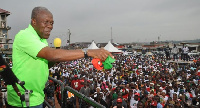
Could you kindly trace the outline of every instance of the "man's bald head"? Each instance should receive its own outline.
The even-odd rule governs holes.
[[[36,19],[39,14],[40,16],[40,12],[45,11],[51,13],[47,8],[43,7],[38,6],[40,7],[35,7],[32,11],[31,19]]]

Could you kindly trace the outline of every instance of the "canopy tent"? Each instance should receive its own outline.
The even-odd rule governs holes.
[[[92,42],[88,48],[89,49],[99,49],[94,42],[93,40]]]
[[[104,48],[106,50],[110,52],[117,52],[118,53],[123,51],[119,50],[111,44],[110,40],[108,43]]]
[[[154,54],[151,52],[146,52],[147,57],[148,56],[152,56]]]

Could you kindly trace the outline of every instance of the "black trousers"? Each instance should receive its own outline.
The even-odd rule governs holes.
[[[189,59],[189,58],[188,54],[184,54],[183,59],[184,61],[188,61]]]

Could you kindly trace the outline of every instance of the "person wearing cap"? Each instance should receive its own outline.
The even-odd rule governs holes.
[[[120,92],[121,88],[118,86],[119,87],[115,87],[117,88],[113,90],[112,99],[114,99],[112,100],[117,99],[118,95]]]
[[[158,95],[160,98],[160,103],[163,105],[165,105],[166,101],[167,103],[168,97],[167,95],[166,97],[166,90],[161,90],[163,91],[159,94]]]
[[[157,108],[163,108],[162,104],[160,102],[160,97],[159,96],[155,96],[157,103]]]
[[[107,88],[104,93],[105,99],[105,101],[108,107],[109,108],[112,106],[111,93],[109,89],[110,88]]]
[[[174,88],[172,87],[172,83],[170,83],[168,89],[169,87],[169,94],[171,98],[173,98]]]
[[[122,96],[122,93],[120,92],[119,91],[118,96],[117,98],[113,100],[112,105],[113,107],[117,105],[117,101],[120,97],[122,100],[122,106],[125,108],[127,108],[127,104],[124,100]]]
[[[83,80],[81,81],[80,82],[85,86],[81,87],[81,88],[79,92],[85,95],[85,96],[89,96],[90,94],[90,88],[88,84],[89,83]]]
[[[89,97],[90,93],[90,89],[89,86],[88,86],[86,81],[82,80],[83,81],[79,81],[85,86],[81,87],[81,88],[79,92],[83,94],[88,97]],[[80,101],[80,106],[84,108],[85,107],[87,107],[87,103],[85,101],[81,100]]]
[[[80,89],[85,86],[87,86],[85,84],[87,83],[85,77],[86,76],[84,76],[79,79],[80,84],[79,82]]]
[[[79,91],[80,89],[80,80],[79,80],[77,75],[74,75],[74,78],[71,83],[71,87],[76,90]]]
[[[99,86],[98,88],[97,86],[96,91],[93,95],[94,96],[94,100],[104,106],[107,107],[107,104],[103,98],[104,96],[103,92],[101,92],[101,88]]]
[[[151,104],[150,103],[151,108],[157,108],[157,104],[156,97],[157,96],[152,97]]]
[[[48,101],[46,102],[49,102],[52,107],[55,108],[55,101],[54,97],[55,89],[54,82],[51,80],[49,80],[49,84],[48,84],[46,88],[45,86],[44,92],[46,96],[44,97],[47,99],[44,99]]]
[[[146,83],[146,87],[145,87],[148,92],[150,92],[150,88],[151,90],[150,86],[150,82],[148,80]]]
[[[117,105],[112,108],[124,108],[122,105],[122,100],[123,99],[119,98],[117,100]]]
[[[136,93],[132,92],[134,93],[131,95],[130,103],[130,107],[133,108],[137,108],[138,101],[140,100],[139,96],[140,98],[140,95],[137,91]]]
[[[174,102],[178,101],[178,96],[176,91],[175,93],[174,91],[173,96],[172,98]]]

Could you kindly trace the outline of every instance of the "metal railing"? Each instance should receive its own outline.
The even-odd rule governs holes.
[[[91,99],[83,94],[72,88],[68,86],[64,87],[64,83],[59,80],[53,78],[49,76],[48,79],[49,79],[55,82],[61,86],[61,108],[67,108],[66,104],[66,100],[67,96],[66,98],[66,92],[69,91],[74,94],[74,95],[80,99],[84,100],[86,102],[96,108],[106,108],[106,107],[102,105]]]
[[[48,79],[49,79],[56,83],[60,85],[61,89],[61,108],[68,108],[67,105],[66,101],[67,97],[67,93],[66,95],[67,91],[68,91],[72,93],[78,98],[83,100],[95,108],[106,108],[106,107],[100,104],[88,97],[87,97],[83,94],[72,88],[68,86],[64,87],[64,83],[59,80],[57,80],[51,77],[48,77]],[[44,103],[47,107],[48,105],[48,108],[53,108],[45,99]],[[1,92],[7,91],[7,87],[0,87],[0,90],[4,90]]]

